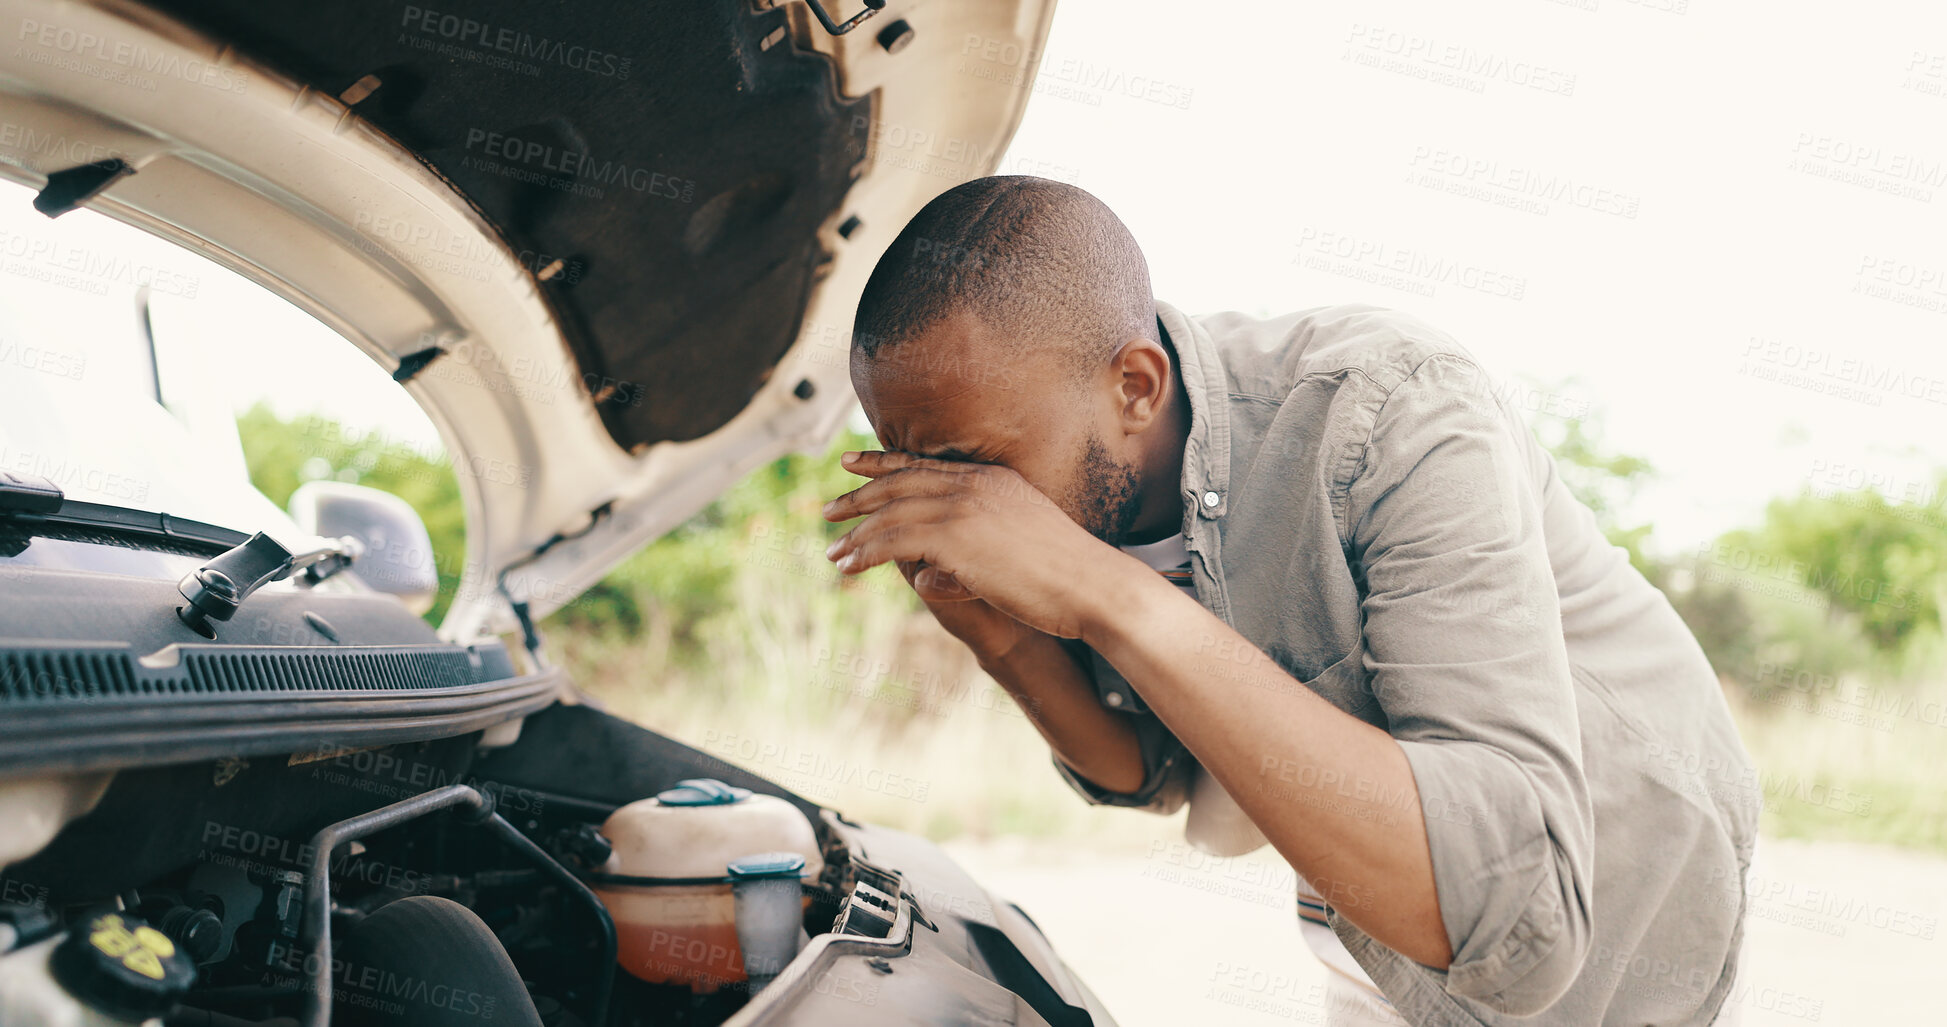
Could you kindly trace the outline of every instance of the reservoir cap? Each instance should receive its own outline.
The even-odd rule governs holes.
[[[780,851],[764,853],[739,858],[728,863],[727,868],[729,875],[734,879],[785,877],[803,877],[806,861],[801,853]]]
[[[727,805],[746,799],[752,794],[749,790],[732,786],[714,779],[683,779],[674,787],[656,794],[657,802],[665,806],[704,806]]]
[[[51,957],[51,969],[58,982],[77,999],[109,1015],[138,1020],[161,1016],[171,1012],[196,979],[196,970],[177,945],[158,929],[135,917],[111,910],[86,916],[56,948]]]

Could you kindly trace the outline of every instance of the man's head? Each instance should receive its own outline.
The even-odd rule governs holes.
[[[1044,492],[1082,526],[1112,544],[1180,517],[1175,482],[1187,419],[1169,352],[1161,343],[1146,262],[1131,233],[1103,203],[1077,187],[1027,175],[978,179],[949,190],[924,207],[882,256],[863,292],[854,327],[851,379],[883,445],[930,456],[1007,465]]]

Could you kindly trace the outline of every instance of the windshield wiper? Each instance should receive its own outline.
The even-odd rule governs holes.
[[[355,538],[319,539],[316,547],[295,553],[260,531],[247,540],[202,565],[179,580],[178,589],[189,605],[177,608],[178,618],[200,634],[214,638],[214,627],[210,620],[228,621],[252,593],[269,582],[281,580],[300,572],[306,584],[316,584],[347,568],[363,554],[363,544]]]
[[[50,530],[73,529],[110,534],[117,537],[164,543],[171,547],[194,550],[200,555],[223,552],[249,538],[242,532],[170,514],[113,505],[86,502],[68,498],[60,487],[43,476],[0,469],[0,520],[27,525],[30,532],[45,527]]]
[[[212,620],[229,621],[249,596],[264,585],[301,572],[303,583],[316,584],[347,568],[363,554],[363,545],[357,538],[317,539],[312,547],[295,553],[262,532],[247,537],[233,530],[162,513],[68,500],[57,484],[37,475],[0,470],[0,519],[94,529],[195,545],[207,550],[224,550],[178,581],[178,589],[188,604],[177,611],[183,622],[206,637],[215,637]]]

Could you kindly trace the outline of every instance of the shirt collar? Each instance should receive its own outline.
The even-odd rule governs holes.
[[[1185,507],[1185,532],[1191,532],[1199,518],[1214,519],[1223,515],[1229,500],[1230,431],[1226,375],[1213,339],[1201,326],[1170,305],[1157,300],[1158,321],[1175,354],[1191,411],[1191,421],[1183,459],[1181,486]]]

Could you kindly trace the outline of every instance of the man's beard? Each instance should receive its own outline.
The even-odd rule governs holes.
[[[1140,477],[1134,465],[1116,462],[1098,434],[1091,432],[1081,460],[1079,493],[1076,497],[1078,523],[1098,538],[1111,545],[1120,545],[1133,528],[1140,511]]]

